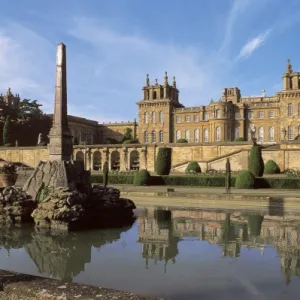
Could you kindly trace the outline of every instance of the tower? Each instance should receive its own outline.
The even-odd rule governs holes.
[[[167,71],[165,74],[163,84],[159,84],[157,79],[155,79],[155,83],[151,86],[150,81],[149,74],[146,75],[146,83],[142,90],[142,101],[137,102],[139,119],[138,122],[138,138],[141,143],[169,143],[173,142],[173,112],[174,108],[179,108],[184,106],[179,101],[179,90],[177,89],[175,76],[173,78],[172,85],[169,84]]]
[[[291,63],[290,59],[288,59],[286,65],[286,72],[284,73],[282,77],[283,81],[283,90],[285,91],[292,90],[296,90],[300,89],[300,72],[293,72],[292,64]]]

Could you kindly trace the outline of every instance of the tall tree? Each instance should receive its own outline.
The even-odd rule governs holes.
[[[12,145],[13,143],[12,128],[12,124],[10,120],[10,116],[7,116],[5,122],[3,129],[3,144],[6,145]]]

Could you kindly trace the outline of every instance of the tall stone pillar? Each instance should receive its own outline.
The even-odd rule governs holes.
[[[73,149],[72,138],[68,125],[67,114],[67,86],[66,63],[66,47],[63,43],[59,43],[57,47],[56,66],[56,75],[55,98],[53,122],[52,127],[49,133],[49,137],[50,141],[48,146],[49,152],[49,161],[70,161],[72,158],[72,153]]]

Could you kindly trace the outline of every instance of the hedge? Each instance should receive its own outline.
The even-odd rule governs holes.
[[[240,189],[250,189],[254,188],[255,184],[255,178],[253,174],[249,171],[248,170],[244,170],[240,172],[236,178],[235,184],[235,188]]]
[[[170,175],[168,176],[151,176],[151,181],[150,185],[162,185],[179,186],[183,186],[216,187],[225,187],[225,176],[196,176],[191,175],[175,176]],[[273,177],[265,178],[261,177],[255,179],[255,184],[254,188],[265,188],[288,189],[300,189],[300,180],[297,178],[279,178]],[[108,179],[108,184],[133,184],[134,174],[126,175],[122,174],[109,174]],[[103,179],[102,174],[92,174],[92,183],[103,183]],[[235,186],[236,177],[231,177],[231,187]]]

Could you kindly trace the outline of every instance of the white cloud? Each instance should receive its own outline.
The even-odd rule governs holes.
[[[270,29],[265,32],[260,34],[254,38],[253,38],[246,43],[242,48],[240,51],[238,58],[239,59],[243,58],[245,59],[250,57],[253,53],[255,51],[260,47],[262,46],[265,41],[268,37],[271,31],[271,29]]]

